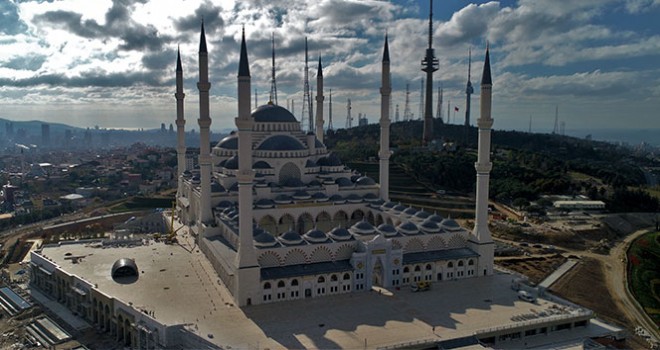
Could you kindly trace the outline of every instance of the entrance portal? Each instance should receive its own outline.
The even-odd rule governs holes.
[[[383,274],[383,266],[380,259],[377,259],[372,272],[372,286],[384,287],[383,286],[384,281]]]

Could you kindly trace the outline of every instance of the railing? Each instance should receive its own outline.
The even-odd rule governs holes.
[[[478,335],[510,329],[518,328],[532,325],[541,324],[553,321],[558,321],[572,319],[582,317],[589,317],[593,316],[593,312],[588,310],[586,311],[577,311],[579,312],[564,315],[560,315],[544,317],[530,320],[522,322],[512,323],[506,325],[495,327],[487,328],[475,331],[473,334]]]
[[[426,339],[423,339],[415,341],[406,342],[398,343],[381,347],[378,347],[375,349],[380,350],[397,349],[410,346],[420,345],[427,344],[431,344],[435,343],[439,341],[439,339],[435,339],[430,338]]]

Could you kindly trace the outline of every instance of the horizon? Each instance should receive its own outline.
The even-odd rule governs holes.
[[[99,2],[92,7],[84,1],[12,1],[5,5],[8,20],[0,28],[0,100],[5,118],[17,120],[36,119],[82,127],[125,128],[156,128],[162,123],[168,125],[175,120],[174,77],[177,44],[181,47],[184,75],[186,130],[197,128],[198,97],[195,85],[200,21],[204,17],[210,61],[212,131],[232,129],[236,108],[236,77],[240,28],[245,23],[253,87],[263,105],[270,87],[270,34],[275,34],[279,105],[286,106],[287,99],[295,98],[295,105],[302,106],[304,37],[310,37],[310,85],[315,86],[315,72],[318,55],[323,57],[325,94],[324,117],[327,122],[329,89],[333,89],[333,125],[344,126],[346,97],[351,97],[354,118],[361,112],[373,121],[379,114],[380,65],[384,33],[388,33],[392,64],[393,98],[391,116],[394,121],[396,104],[403,115],[406,82],[411,85],[410,108],[418,119],[419,85],[424,74],[419,65],[426,47],[429,14],[427,1],[398,0],[393,2],[328,0],[311,5],[301,0],[292,0],[272,6],[238,2],[186,2],[170,8],[159,7],[153,0],[142,3]],[[472,82],[476,88],[472,100],[472,124],[479,117],[479,85],[486,41],[490,41],[493,76],[493,116],[496,129],[526,131],[531,116],[534,130],[552,132],[556,106],[567,130],[592,130],[596,120],[599,127],[617,130],[660,129],[657,111],[660,106],[660,72],[654,64],[660,54],[660,30],[651,24],[660,12],[660,1],[537,2],[524,0],[462,4],[436,1],[433,5],[434,48],[441,68],[434,76],[434,90],[441,84],[444,90],[443,119],[447,122],[446,109],[448,101],[460,111],[450,116],[450,124],[463,123],[468,49],[472,48]],[[433,110],[437,109],[437,91],[434,92]],[[293,112],[300,121],[299,107]]]

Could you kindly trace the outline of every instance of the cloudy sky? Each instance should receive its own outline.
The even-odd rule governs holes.
[[[295,100],[295,116],[301,115],[305,36],[309,41],[311,84],[315,90],[316,63],[320,54],[323,60],[326,97],[332,88],[334,128],[345,125],[347,97],[352,99],[353,115],[364,113],[374,123],[379,112],[380,65],[384,35],[389,32],[393,87],[393,107],[397,105],[403,115],[406,84],[410,85],[410,109],[417,117],[419,109],[420,67],[427,41],[429,8],[426,0],[321,0],[317,1],[295,0],[61,0],[0,0],[0,117],[16,120],[42,120],[84,127],[97,125],[110,128],[152,128],[175,120],[174,75],[177,45],[181,49],[184,70],[187,128],[197,128],[197,56],[200,22],[203,17],[207,33],[210,64],[212,130],[231,129],[236,112],[236,77],[241,26],[245,25],[253,84],[261,104],[266,103],[270,86],[270,37],[275,34],[278,98],[280,106]],[[463,122],[468,51],[472,47],[473,106],[478,106],[479,85],[486,41],[491,47],[495,128],[527,130],[531,116],[533,131],[548,132],[553,130],[556,105],[567,130],[598,128],[625,129],[660,129],[660,0],[533,0],[476,2],[436,0],[433,7],[434,48],[441,67],[434,77],[436,87],[442,84],[444,91],[443,117],[446,121],[447,100],[451,101],[450,123]],[[478,117],[478,108],[473,108],[473,120]],[[434,111],[438,96],[434,93]]]

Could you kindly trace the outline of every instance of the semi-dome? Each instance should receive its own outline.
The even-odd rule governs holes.
[[[121,258],[116,261],[113,265],[111,271],[111,276],[113,279],[122,277],[135,276],[139,276],[137,265],[133,259],[125,258]]]
[[[347,229],[339,227],[337,227],[330,231],[328,235],[335,240],[341,241],[348,240],[352,237],[350,233]]]
[[[297,121],[294,115],[286,109],[280,106],[271,103],[257,107],[257,108],[252,111],[251,115],[255,122],[264,123],[279,122],[290,123],[297,122]]]
[[[302,243],[303,241],[302,237],[297,233],[293,231],[287,231],[278,237],[278,240],[283,243],[287,245],[294,245]]]
[[[272,167],[266,162],[262,160],[258,161],[253,164],[253,169],[271,169]]]
[[[353,186],[353,182],[351,182],[351,180],[345,177],[340,177],[335,180],[335,183],[339,185],[339,187],[349,187]]]
[[[382,224],[377,227],[377,231],[387,237],[395,236],[397,233],[397,231],[395,227],[389,224]]]
[[[374,180],[372,178],[365,176],[361,176],[356,180],[356,184],[359,186],[372,186],[376,184]]]
[[[328,240],[328,238],[326,234],[322,231],[315,228],[314,228],[303,235],[304,239],[310,242],[315,243],[322,243]]]
[[[239,160],[237,155],[235,156],[233,156],[227,159],[224,165],[225,168],[228,169],[233,170],[237,170],[239,165]]]
[[[288,151],[303,150],[306,148],[298,140],[290,136],[286,135],[275,135],[268,138],[261,143],[257,148],[257,150],[274,151]]]
[[[221,148],[231,150],[237,150],[238,148],[238,136],[233,130],[232,133],[228,136],[219,141],[216,146],[217,148]]]
[[[398,231],[406,235],[415,235],[419,233],[419,230],[417,226],[413,223],[409,221],[400,224],[397,228]]]

